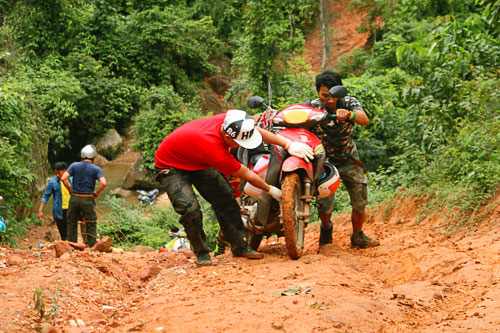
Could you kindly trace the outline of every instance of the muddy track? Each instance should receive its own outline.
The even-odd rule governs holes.
[[[438,217],[425,219],[417,224],[415,200],[408,198],[393,204],[389,215],[384,207],[370,211],[370,218],[365,229],[366,233],[381,240],[381,247],[364,250],[350,249],[348,236],[351,228],[348,214],[337,217],[334,222],[334,241],[318,251],[319,225],[308,225],[303,258],[295,261],[288,259],[283,239],[274,238],[262,241],[261,249],[266,255],[264,259],[253,261],[232,257],[230,252],[214,259],[215,266],[197,268],[192,258],[188,259],[179,253],[139,253],[129,252],[110,254],[76,252],[67,260],[56,259],[50,250],[37,252],[3,249],[0,258],[0,332],[29,332],[41,327],[31,302],[34,287],[54,292],[58,290],[64,298],[58,301],[59,313],[54,322],[55,327],[72,332],[118,332],[137,331],[152,332],[178,330],[190,332],[270,332],[276,330],[291,332],[389,332],[414,331],[419,332],[458,331],[491,332],[500,329],[499,304],[500,288],[500,199],[495,203],[488,219],[475,230],[464,230],[450,234],[442,232],[443,219]],[[54,303],[46,292],[45,302],[48,310]],[[18,257],[18,263],[8,263],[14,255]],[[159,273],[148,275],[143,272]]]

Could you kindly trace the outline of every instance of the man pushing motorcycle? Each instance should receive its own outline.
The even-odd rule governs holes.
[[[355,124],[363,126],[369,125],[369,119],[367,114],[362,108],[359,102],[355,97],[347,96],[343,98],[333,98],[328,94],[331,87],[343,85],[339,74],[330,70],[326,70],[317,76],[315,85],[319,97],[309,103],[314,107],[324,108],[331,113],[335,113],[337,121],[331,121],[324,125],[319,125],[311,130],[321,139],[326,151],[326,160],[332,164],[338,169],[340,177],[350,196],[352,211],[351,216],[353,231],[350,238],[352,248],[365,248],[378,246],[380,242],[365,235],[362,228],[366,218],[365,207],[367,203],[367,187],[368,181],[363,172],[364,165],[360,161],[356,145],[353,139],[353,129]],[[331,216],[333,211],[334,195],[323,199],[318,199],[319,215],[321,222],[319,246],[332,243],[332,229]]]
[[[311,147],[299,142],[292,142],[286,138],[255,126],[255,120],[242,110],[230,110],[226,113],[189,122],[176,129],[162,141],[155,154],[155,167],[156,179],[166,191],[176,212],[181,215],[179,222],[184,226],[187,236],[196,255],[198,265],[211,265],[211,260],[203,227],[202,213],[193,188],[193,185],[203,198],[211,204],[217,217],[221,230],[230,244],[233,256],[254,259],[263,259],[263,254],[252,249],[248,246],[239,206],[235,198],[233,189],[223,174],[242,178],[256,187],[265,191],[278,201],[281,197],[281,190],[268,184],[261,178],[239,162],[230,154],[229,149],[241,146],[250,150],[257,147],[263,142],[283,146],[291,154],[305,159],[314,157]]]

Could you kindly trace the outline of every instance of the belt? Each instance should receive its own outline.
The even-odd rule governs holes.
[[[81,197],[93,197],[93,194],[85,194],[74,193],[70,194],[73,195]]]

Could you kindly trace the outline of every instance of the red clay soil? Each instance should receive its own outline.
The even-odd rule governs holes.
[[[327,40],[328,50],[326,64],[324,69],[335,69],[335,64],[339,56],[345,53],[351,53],[354,49],[364,47],[369,37],[367,33],[359,34],[358,30],[362,22],[362,15],[357,12],[352,12],[349,8],[349,1],[324,0],[324,2],[329,14],[326,16],[334,16],[329,20],[330,26],[327,36]],[[315,23],[316,25],[310,34],[306,36],[305,51],[303,54],[307,63],[311,65],[311,69],[313,73],[319,73],[321,69],[323,53],[323,44],[319,19],[319,15]]]
[[[230,253],[214,258],[214,266],[197,268],[193,258],[188,259],[178,253],[146,253],[128,252],[116,253],[74,252],[68,259],[56,258],[53,251],[0,249],[0,332],[30,332],[40,330],[39,316],[32,301],[35,287],[62,295],[55,303],[52,294],[44,292],[45,314],[56,304],[59,314],[53,319],[42,319],[45,326],[49,321],[61,332],[159,332],[163,331],[206,332],[411,332],[490,332],[500,330],[500,210],[500,195],[485,206],[481,214],[488,217],[474,230],[465,228],[453,233],[445,233],[446,216],[442,214],[419,221],[418,208],[414,198],[406,197],[393,201],[390,207],[371,208],[364,232],[381,240],[381,247],[363,250],[349,248],[350,219],[348,213],[335,218],[333,243],[318,250],[318,224],[307,227],[305,255],[295,262],[286,257],[283,239],[270,239],[263,242],[261,249],[265,254],[265,259],[254,261],[232,257]]]
[[[351,229],[349,213],[335,217],[333,243],[318,250],[319,224],[307,226],[305,253],[302,258],[292,261],[287,257],[283,239],[270,239],[263,242],[261,249],[265,254],[265,259],[254,261],[232,257],[230,253],[214,258],[214,266],[197,268],[193,259],[178,253],[143,253],[127,251],[118,253],[74,252],[68,257],[55,258],[54,250],[21,250],[0,248],[0,332],[177,332],[466,332],[500,332],[500,195],[496,197],[477,214],[485,220],[474,229],[466,228],[450,233],[446,232],[447,216],[444,211],[431,216],[422,215],[419,204],[414,198],[402,196],[386,206],[370,208],[365,233],[382,241],[380,247],[364,250],[350,249],[349,236]],[[44,243],[47,232],[58,235],[54,225],[46,225],[28,232],[22,245]],[[33,301],[35,287],[40,288],[47,317],[41,319]],[[347,35],[354,32],[356,17],[352,17],[345,22],[336,25],[335,39],[341,28]],[[363,44],[363,38],[354,37],[337,44],[348,50]],[[310,46],[315,40],[307,39]]]

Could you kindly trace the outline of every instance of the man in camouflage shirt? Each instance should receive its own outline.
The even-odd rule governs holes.
[[[363,172],[364,165],[360,162],[358,152],[353,137],[354,124],[365,126],[369,125],[369,118],[355,97],[347,96],[341,99],[330,98],[329,91],[333,86],[342,85],[341,77],[338,73],[328,70],[316,76],[316,87],[319,98],[311,101],[311,105],[318,108],[326,107],[327,111],[336,114],[338,121],[331,121],[325,125],[315,127],[311,130],[319,137],[325,147],[326,155],[326,160],[337,168],[350,197],[352,209],[351,217],[353,229],[350,239],[352,248],[364,248],[378,246],[380,241],[368,237],[363,233],[362,228],[366,218],[365,207],[367,203],[367,187],[368,181]],[[319,246],[332,243],[332,229],[331,216],[333,211],[334,195],[327,198],[318,199],[319,213],[321,223]]]

